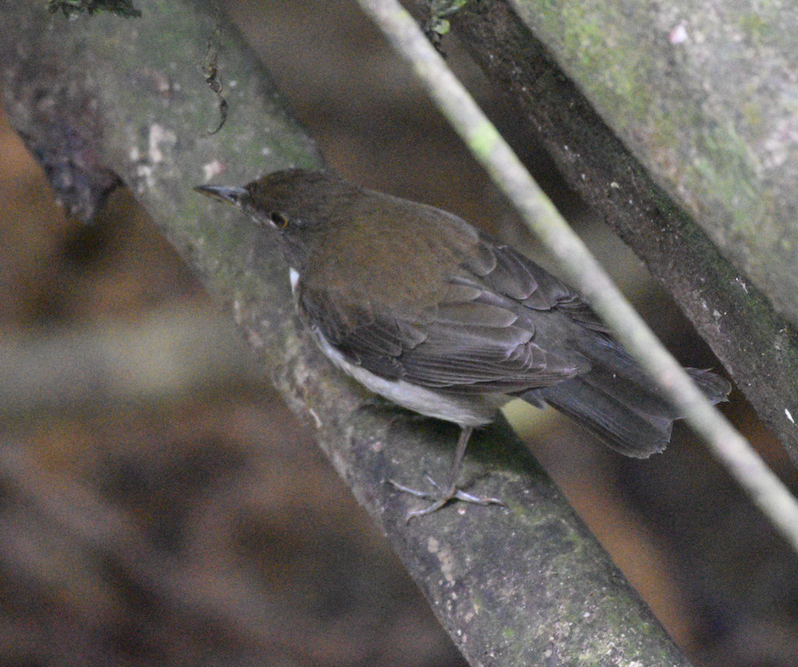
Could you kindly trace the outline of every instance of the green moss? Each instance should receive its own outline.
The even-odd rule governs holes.
[[[745,123],[751,130],[755,132],[759,131],[762,127],[763,111],[758,101],[756,101],[754,93],[751,92],[744,96],[740,107]]]
[[[759,45],[763,37],[772,29],[769,24],[759,13],[752,12],[742,15],[738,23],[739,27],[749,42],[755,45]]]
[[[656,64],[648,62],[649,54],[641,52],[634,36],[621,33],[616,29],[624,22],[603,4],[566,3],[560,7],[560,13],[549,10],[547,16],[554,37],[561,40],[563,54],[574,79],[578,80],[603,113],[609,113],[625,125],[643,122],[651,110],[650,74]]]
[[[713,197],[722,200],[732,215],[733,223],[732,229],[750,238],[757,234],[764,211],[755,186],[756,178],[747,147],[732,127],[714,126],[697,135],[696,140],[700,157],[692,163],[702,182],[700,188]],[[697,182],[693,187],[699,187]]]

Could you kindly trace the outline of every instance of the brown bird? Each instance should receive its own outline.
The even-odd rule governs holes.
[[[237,205],[273,235],[288,263],[297,308],[327,358],[372,391],[414,412],[458,424],[462,428],[450,478],[433,504],[408,516],[432,513],[455,497],[485,504],[496,500],[474,498],[455,486],[471,431],[494,420],[497,408],[516,396],[540,408],[547,404],[566,414],[624,456],[643,458],[666,449],[674,420],[680,417],[643,370],[611,336],[611,332],[574,291],[523,255],[447,211],[358,187],[328,172],[294,169],[273,173],[243,187],[199,186],[196,191]],[[686,369],[711,402],[724,401],[731,388],[727,381],[708,370]]]

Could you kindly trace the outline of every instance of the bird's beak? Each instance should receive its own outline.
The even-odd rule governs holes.
[[[199,193],[215,199],[236,205],[240,205],[249,197],[249,193],[245,188],[221,186],[202,185],[194,187],[194,190]]]

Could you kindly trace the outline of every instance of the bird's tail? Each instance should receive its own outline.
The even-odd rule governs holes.
[[[661,392],[632,358],[612,340],[598,336],[579,350],[588,357],[593,365],[589,372],[553,386],[528,392],[520,397],[538,406],[543,401],[572,418],[596,435],[609,446],[624,455],[637,458],[646,458],[665,449],[670,440],[673,421],[681,417],[664,398]],[[724,402],[732,387],[726,380],[710,371],[688,368],[687,372],[712,403]]]

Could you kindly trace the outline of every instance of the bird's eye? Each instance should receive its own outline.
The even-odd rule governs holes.
[[[287,227],[289,223],[289,219],[287,215],[278,211],[269,213],[269,219],[274,226],[278,229],[283,229]]]

